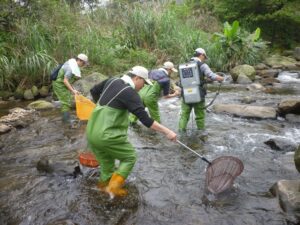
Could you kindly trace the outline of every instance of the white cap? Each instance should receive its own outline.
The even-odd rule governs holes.
[[[149,83],[147,84],[152,85],[152,82],[149,80],[148,71],[147,69],[141,66],[134,66],[129,72],[144,79],[146,83]]]
[[[88,63],[88,58],[85,54],[81,53],[76,57],[79,59],[85,62],[86,63]]]
[[[174,68],[174,64],[171,62],[168,61],[164,63],[163,66],[165,69],[170,69],[174,72],[178,72],[178,70]]]
[[[206,54],[205,50],[202,48],[197,48],[195,51],[195,53],[206,55],[205,56],[207,59],[208,57]]]

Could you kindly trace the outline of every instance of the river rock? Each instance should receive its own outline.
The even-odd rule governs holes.
[[[254,91],[255,90],[264,91],[265,89],[265,88],[262,84],[258,83],[253,83],[247,86],[247,90]]]
[[[0,123],[15,127],[20,128],[20,127],[23,128],[29,125],[33,120],[33,115],[35,112],[35,110],[27,110],[20,108],[15,108],[8,111],[11,112],[7,115],[0,118]]]
[[[268,119],[275,119],[276,117],[276,112],[275,108],[262,106],[250,106],[246,105],[230,104],[215,104],[213,107],[213,111],[217,113],[227,113],[232,114],[236,116],[251,118]]]
[[[49,87],[47,86],[43,86],[39,89],[39,93],[41,97],[47,97],[49,94]]]
[[[42,110],[46,109],[50,109],[55,108],[53,104],[47,101],[43,100],[38,100],[36,101],[35,101],[31,103],[27,106],[27,108],[32,109]]]
[[[278,197],[278,203],[284,212],[292,214],[298,219],[300,219],[300,180],[280,180],[270,188],[270,190],[273,195]]]
[[[276,138],[272,138],[267,141],[263,142],[267,145],[271,147],[271,149],[279,151],[287,152],[291,152],[295,151],[297,147],[296,143],[291,143],[289,139],[277,137]]]
[[[270,57],[265,59],[265,62],[266,64],[274,69],[287,69],[287,68],[295,66],[295,65],[297,61],[293,58],[284,56],[277,55],[273,55]]]
[[[249,78],[249,77],[244,74],[240,74],[237,79],[236,82],[236,83],[241,84],[251,84],[252,82]]]
[[[0,97],[1,99],[6,101],[7,100],[12,96],[13,96],[13,93],[8,91],[0,91]]]
[[[5,124],[1,124],[0,122],[0,135],[8,132],[11,130],[11,127]]]
[[[249,96],[245,96],[242,100],[241,98],[241,103],[248,104],[250,104],[256,102],[256,100]]]
[[[49,157],[43,157],[37,162],[36,166],[37,170],[41,172],[45,172],[48,173],[52,175],[67,176],[71,176],[76,177],[77,174],[80,173],[80,169],[77,161],[72,161],[55,162],[50,159],[47,158]]]
[[[300,47],[296,47],[294,51],[294,54],[293,54],[296,60],[300,61]]]
[[[235,67],[230,71],[233,81],[235,82],[237,81],[239,76],[243,74],[244,75],[248,77],[251,81],[254,81],[255,79],[256,72],[253,66],[248,65],[244,64],[245,65],[239,65]]]
[[[35,86],[36,85],[32,86],[31,90],[34,97],[38,96],[39,95],[39,91],[37,87]]]
[[[270,85],[274,85],[274,83],[280,83],[280,81],[279,80],[275,78],[270,77],[268,78],[262,78],[260,81],[261,84],[265,86]]]
[[[267,70],[263,70],[257,71],[257,73],[258,75],[264,78],[276,78],[281,71],[282,70],[274,69],[265,69]]]
[[[19,87],[15,90],[14,95],[15,99],[23,99],[24,97],[24,89],[20,87]]]
[[[263,63],[260,63],[254,66],[255,70],[259,71],[260,70],[265,70],[269,68],[268,66]]]
[[[295,152],[294,157],[295,166],[299,173],[300,173],[300,146],[299,144]]]
[[[278,111],[280,115],[293,114],[295,114],[300,115],[300,99],[285,99],[280,102],[278,106]]]
[[[299,123],[300,125],[300,115],[292,114],[286,114],[285,117],[288,122],[293,123]]]
[[[33,100],[34,98],[34,96],[31,89],[26,89],[24,92],[24,99],[27,100]]]
[[[92,73],[92,74],[81,79],[75,82],[74,85],[75,89],[81,92],[84,96],[88,96],[90,93],[90,89],[96,84],[104,80],[104,79],[108,79],[106,78],[108,77],[100,73]]]

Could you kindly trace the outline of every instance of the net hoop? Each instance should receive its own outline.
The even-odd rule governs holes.
[[[244,166],[241,160],[235,157],[231,156],[222,156],[213,160],[209,166],[207,167],[206,176],[206,187],[211,193],[216,194],[220,193],[232,187],[235,179],[236,179],[236,177],[240,175],[244,169]]]

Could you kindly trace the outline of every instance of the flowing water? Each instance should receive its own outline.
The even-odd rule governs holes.
[[[290,123],[281,119],[273,120],[260,120],[240,118],[224,114],[207,113],[206,123],[208,136],[204,141],[195,130],[195,123],[190,122],[188,136],[179,136],[180,140],[210,160],[223,155],[232,155],[242,160],[244,164],[244,171],[235,181],[234,188],[215,196],[205,191],[205,171],[207,164],[191,152],[175,143],[169,141],[163,136],[141,126],[129,129],[129,139],[136,148],[138,155],[138,160],[126,183],[130,193],[126,198],[110,200],[108,196],[98,191],[95,187],[99,173],[95,170],[82,168],[83,174],[74,174],[74,169],[78,164],[77,158],[80,151],[86,151],[85,124],[81,123],[77,130],[62,126],[58,109],[40,113],[28,127],[14,130],[1,136],[0,153],[0,224],[19,225],[61,225],[65,224],[92,225],[132,224],[141,225],[166,224],[183,225],[258,225],[269,224],[273,225],[294,224],[298,222],[293,216],[285,213],[281,210],[277,199],[271,196],[269,188],[280,179],[299,179],[299,174],[296,170],[293,161],[293,154],[275,151],[263,143],[271,138],[285,138],[292,143],[300,144],[300,125]],[[238,103],[245,96],[252,96],[257,101],[252,105],[276,106],[283,98],[299,97],[299,93],[292,93],[288,95],[255,93],[242,89],[231,91],[221,92],[220,96],[216,99],[215,103]],[[175,130],[177,129],[180,106],[180,100],[176,98],[159,101],[163,124]],[[37,170],[37,162],[46,155],[54,171],[46,172]],[[210,93],[209,98],[215,94]]]

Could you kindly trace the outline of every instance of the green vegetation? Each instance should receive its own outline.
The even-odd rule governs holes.
[[[234,20],[238,20],[248,28],[252,30],[259,26],[262,30],[262,37],[270,42],[275,47],[281,47],[290,48],[298,44],[300,40],[300,7],[299,0],[253,0],[249,1],[241,0],[201,0],[201,7],[207,7],[214,12],[219,17],[221,21],[226,21],[233,22]],[[199,7],[199,4],[195,4],[195,7]]]
[[[192,55],[195,48],[202,47],[206,49],[210,59],[208,63],[215,69],[219,71],[225,71],[238,64],[246,63],[254,64],[260,60],[267,47],[265,42],[260,39],[260,33],[264,34],[264,29],[257,29],[251,34],[244,28],[250,24],[234,22],[229,18],[224,18],[232,23],[225,23],[222,34],[222,23],[213,15],[212,11],[223,12],[225,6],[216,1],[216,5],[202,1],[187,1],[183,4],[150,2],[146,3],[127,3],[128,1],[115,1],[106,8],[96,8],[92,0],[87,1],[92,11],[83,11],[79,1],[61,1],[57,0],[45,1],[34,0],[26,1],[22,4],[11,0],[3,0],[0,4],[0,89],[14,91],[17,87],[49,84],[49,72],[57,63],[61,63],[81,52],[88,55],[91,66],[84,69],[83,75],[95,71],[108,75],[120,74],[136,65],[142,65],[150,69],[162,64],[165,60],[170,60],[177,64],[187,61]],[[235,13],[227,13],[226,15],[238,15]],[[236,19],[243,21],[242,17]]]

